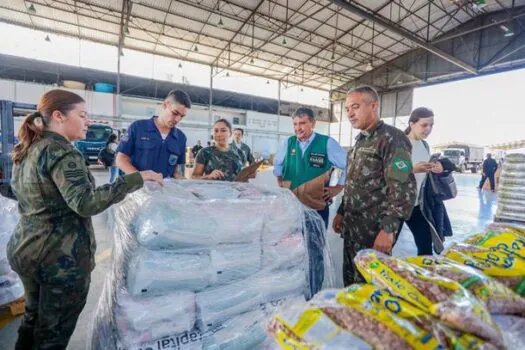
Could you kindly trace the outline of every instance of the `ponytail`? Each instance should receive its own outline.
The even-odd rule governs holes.
[[[26,155],[31,145],[40,139],[44,130],[45,130],[46,124],[45,119],[39,111],[33,113],[26,116],[20,128],[18,135],[19,142],[14,148],[12,155],[13,162],[18,165]]]
[[[406,135],[409,135],[411,131],[411,129],[410,124],[404,131],[405,136]]]

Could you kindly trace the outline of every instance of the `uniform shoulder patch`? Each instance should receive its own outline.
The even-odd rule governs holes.
[[[410,162],[407,161],[399,157],[395,157],[392,162],[392,168],[397,171],[404,173],[409,173],[412,169]]]
[[[75,169],[77,168],[77,164],[75,162],[71,161],[69,162],[68,163],[68,168],[71,169]]]

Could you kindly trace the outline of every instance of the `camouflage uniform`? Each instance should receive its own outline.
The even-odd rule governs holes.
[[[362,132],[357,136],[355,145],[348,157],[348,167],[343,200],[337,213],[344,215],[343,224],[344,251],[343,274],[345,286],[363,281],[362,277],[355,268],[353,260],[359,250],[371,248],[381,228],[388,233],[397,234],[400,223],[410,217],[416,197],[417,189],[415,178],[412,172],[411,153],[411,144],[407,137],[399,130],[380,121],[371,130]]]
[[[8,244],[7,253],[12,269],[18,273],[24,285],[26,296],[26,310],[23,321],[19,329],[19,336],[16,349],[65,349],[73,332],[79,315],[85,304],[90,282],[90,274],[95,265],[94,258],[96,246],[91,217],[103,211],[111,205],[120,201],[129,193],[142,187],[143,182],[139,173],[119,177],[114,183],[95,188],[94,179],[85,165],[83,157],[70,142],[56,133],[45,132],[41,140],[32,145],[23,161],[13,169],[12,187],[18,201],[21,218]]]
[[[251,165],[256,162],[252,154],[250,147],[244,143],[241,142],[239,146],[234,142],[233,144],[232,142],[232,146],[237,147],[238,151],[239,150],[242,157],[242,164],[245,165],[248,161],[249,165]]]
[[[243,167],[243,160],[242,152],[236,148],[236,146],[230,144],[228,151],[220,151],[217,147],[213,146],[201,149],[197,155],[195,162],[199,164],[203,164],[205,166],[204,173],[206,175],[210,174],[214,170],[219,170],[223,172],[225,176],[220,180],[227,181],[234,181],[237,175],[239,174]]]

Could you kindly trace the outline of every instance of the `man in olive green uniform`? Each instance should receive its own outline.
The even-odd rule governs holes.
[[[95,266],[94,257],[96,246],[91,217],[105,210],[112,204],[119,202],[129,193],[142,187],[143,181],[139,172],[118,178],[114,184],[95,188],[94,179],[86,167],[82,156],[67,139],[56,133],[45,131],[41,139],[31,146],[27,155],[13,170],[12,188],[19,202],[20,221],[8,244],[7,251],[12,269],[18,273],[24,285],[26,304],[26,313],[19,330],[19,338],[15,349],[65,349],[74,330],[78,317],[86,302],[90,280],[90,273]]]
[[[347,96],[346,105],[349,120],[353,127],[362,130],[356,139],[356,143],[348,157],[348,167],[343,200],[333,223],[334,232],[342,233],[344,240],[343,278],[345,286],[364,280],[356,269],[353,260],[359,250],[370,248],[390,254],[400,225],[410,217],[416,197],[416,182],[412,171],[411,154],[411,143],[403,132],[381,121],[378,114],[379,100],[378,94],[373,88],[365,86],[350,91]]]
[[[232,145],[238,148],[238,149],[243,157],[243,166],[245,166],[247,162],[250,166],[251,165],[256,162],[252,154],[250,147],[242,141],[242,140],[244,136],[244,130],[241,128],[236,128],[233,132],[232,138],[233,140]]]

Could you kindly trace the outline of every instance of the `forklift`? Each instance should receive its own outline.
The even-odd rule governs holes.
[[[4,100],[0,100],[0,194],[9,198],[15,198],[10,186],[12,167],[11,153],[17,141],[14,132],[14,123],[15,117],[22,117],[36,110],[36,105],[20,103]]]

